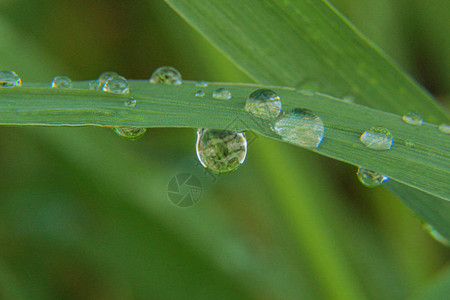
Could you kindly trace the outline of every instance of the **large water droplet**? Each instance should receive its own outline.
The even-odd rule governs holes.
[[[107,79],[107,80],[103,86],[103,91],[114,93],[123,94],[129,93],[129,89],[127,80],[123,77],[119,75],[115,75]]]
[[[199,81],[197,81],[195,85],[195,86],[200,87],[207,87],[208,85],[209,84],[205,81],[201,80]]]
[[[182,77],[179,71],[172,67],[168,66],[164,66],[155,70],[152,75],[150,79],[150,82],[154,84],[161,83],[159,84],[174,85],[181,85],[182,83]]]
[[[227,100],[231,99],[232,96],[230,91],[226,89],[222,88],[218,88],[220,89],[215,90],[212,95],[213,98],[219,100]]]
[[[268,89],[258,89],[249,95],[245,105],[245,110],[255,116],[260,118],[269,119],[273,119],[279,116],[281,112],[282,107],[282,103],[279,96],[273,91]]]
[[[204,92],[200,90],[195,93],[195,97],[200,97],[201,98],[205,96],[205,92]]]
[[[112,129],[121,137],[128,140],[136,140],[142,137],[146,132],[146,128],[128,127],[116,127]]]
[[[5,88],[12,87],[21,87],[22,85],[21,79],[20,78],[15,72],[11,71],[0,71],[0,87],[7,87]]]
[[[368,187],[376,187],[380,185],[385,181],[389,180],[389,177],[380,174],[374,171],[362,168],[359,168],[357,172],[357,176],[360,182],[364,185]]]
[[[448,247],[450,247],[450,241],[438,232],[433,226],[429,224],[424,222],[422,226],[435,240]]]
[[[389,130],[385,128],[380,126],[375,126],[377,127],[372,127],[361,135],[360,140],[365,146],[371,149],[376,150],[391,150],[393,143],[393,137]]]
[[[450,134],[450,124],[447,124],[444,123],[440,124],[438,128],[441,132],[446,134]]]
[[[423,124],[423,120],[422,116],[417,113],[411,112],[410,112],[402,116],[403,121],[408,124],[413,125],[419,126]]]
[[[203,166],[212,172],[219,174],[225,174],[236,170],[245,160],[247,153],[247,148],[248,144],[244,134],[239,132],[226,130],[204,129],[199,129],[197,133],[196,151],[198,159]]]
[[[273,130],[280,135],[282,139],[291,143],[304,147],[311,148],[315,148],[319,146],[323,139],[325,129],[321,118],[311,111],[307,109],[296,108],[287,114],[278,119],[273,126]]]
[[[51,83],[51,87],[54,88],[71,88],[72,86],[72,81],[69,77],[65,76],[55,76],[52,81]]]

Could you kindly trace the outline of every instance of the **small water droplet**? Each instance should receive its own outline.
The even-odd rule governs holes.
[[[405,123],[412,125],[419,126],[423,124],[423,120],[422,116],[417,113],[411,112],[408,113],[402,116],[402,118]]]
[[[278,119],[273,126],[273,130],[280,135],[282,139],[289,142],[303,147],[312,148],[318,148],[323,139],[325,129],[321,118],[311,111],[307,109],[296,108]]]
[[[101,89],[105,83],[110,77],[116,76],[120,75],[118,73],[111,71],[105,71],[107,72],[103,72],[99,77],[98,80],[100,87]]]
[[[121,137],[128,140],[136,140],[142,137],[143,137],[146,132],[147,129],[145,128],[129,127],[116,127],[112,129]]]
[[[69,77],[65,76],[55,76],[52,81],[51,83],[51,87],[54,88],[71,88],[72,86],[72,81]]]
[[[231,99],[232,96],[230,91],[226,89],[222,88],[218,88],[220,89],[215,90],[212,95],[213,98],[219,100],[227,100]]]
[[[380,126],[375,126],[377,127],[372,127],[361,135],[360,140],[366,147],[375,150],[391,150],[393,143],[393,137],[389,130],[385,128]]]
[[[205,92],[204,92],[200,90],[195,93],[195,97],[204,97],[205,96]]]
[[[245,110],[255,116],[261,118],[268,119],[272,119],[277,117],[280,115],[282,107],[282,103],[279,96],[273,91],[268,89],[258,89],[249,95],[245,105]]]
[[[422,226],[435,240],[448,247],[450,247],[450,241],[438,232],[433,226],[429,224],[424,222]]]
[[[128,98],[125,102],[125,106],[129,108],[133,108],[135,107],[137,102],[136,103],[136,99],[132,98]]]
[[[359,168],[357,172],[357,176],[360,182],[364,185],[368,187],[376,187],[380,185],[385,181],[389,180],[389,177],[380,174],[374,171],[362,168]]]
[[[199,129],[197,133],[196,152],[201,165],[214,173],[221,174],[229,173],[236,170],[246,159],[248,143],[244,133],[226,130],[204,129]]]
[[[92,90],[101,90],[102,88],[100,83],[99,80],[94,80],[89,82],[89,89]]]
[[[181,85],[182,83],[182,77],[179,71],[172,67],[168,66],[162,66],[155,70],[152,75],[150,79],[150,82],[154,84],[161,83],[159,84],[174,85]]]
[[[438,128],[441,132],[446,134],[450,134],[450,124],[447,124],[444,123],[440,124]]]
[[[21,87],[22,85],[22,83],[20,77],[13,71],[0,71],[0,87],[7,87],[5,88],[12,87]]]
[[[201,80],[202,81],[197,81],[195,85],[195,86],[200,87],[207,87],[208,85],[209,84],[205,81]]]
[[[300,93],[305,96],[314,96],[315,94],[315,92],[310,90],[299,90]]]
[[[127,80],[123,77],[119,75],[114,75],[116,76],[109,77],[108,79],[103,86],[103,91],[114,93],[122,94],[126,94],[129,93],[129,89]]]
[[[350,104],[354,104],[355,102],[355,97],[350,95],[351,96],[346,96],[341,99],[342,101]]]
[[[407,139],[405,140],[404,141],[405,146],[410,147],[415,147],[416,145],[414,141]]]

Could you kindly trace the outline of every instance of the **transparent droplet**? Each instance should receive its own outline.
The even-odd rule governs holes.
[[[227,100],[231,99],[232,96],[230,91],[226,89],[222,88],[218,88],[220,89],[215,90],[212,95],[213,98],[219,100]]]
[[[92,90],[101,90],[102,88],[99,80],[94,80],[89,82],[89,89]]]
[[[306,90],[299,90],[300,93],[304,96],[314,96],[315,94],[315,92],[314,91]]]
[[[0,71],[0,87],[7,87],[5,88],[12,87],[21,87],[22,85],[22,83],[20,77],[13,71]]]
[[[269,119],[273,119],[279,116],[281,112],[282,107],[282,103],[279,96],[273,91],[268,89],[258,89],[249,95],[245,105],[245,110],[255,116],[260,118]]]
[[[54,88],[71,88],[72,86],[72,81],[69,77],[65,76],[55,76],[52,81],[51,83],[51,87]]]
[[[226,130],[204,129],[199,129],[197,133],[196,151],[198,159],[203,166],[212,172],[219,174],[225,174],[236,170],[246,159],[248,143],[244,133]]]
[[[438,128],[441,132],[446,134],[450,134],[450,124],[447,124],[444,123],[440,124]]]
[[[150,79],[150,82],[154,84],[161,83],[159,84],[174,85],[181,85],[182,83],[182,77],[179,71],[172,67],[168,66],[164,66],[155,70],[152,75]]]
[[[324,125],[320,117],[313,112],[307,109],[296,108],[278,119],[273,126],[273,130],[280,135],[282,139],[291,143],[304,147],[311,148],[315,148],[319,146],[323,139],[325,130]]]
[[[118,73],[111,71],[105,71],[107,72],[103,72],[99,77],[98,80],[100,88],[101,89],[106,82],[110,77],[116,76],[120,75]]]
[[[136,140],[142,137],[146,132],[146,128],[128,127],[116,127],[112,129],[121,137],[128,140]]]
[[[407,139],[405,140],[404,141],[405,146],[410,147],[415,147],[416,145],[414,141]]]
[[[132,98],[128,98],[125,102],[125,106],[129,108],[133,108],[135,107],[137,102],[136,99]]]
[[[107,80],[103,86],[103,91],[114,93],[123,94],[125,94],[129,93],[129,89],[127,80],[123,77],[119,75],[114,75],[116,76],[113,76],[108,79]]]
[[[350,104],[354,104],[355,102],[355,97],[353,96],[346,96],[342,98],[342,101]]]
[[[197,81],[195,85],[195,86],[200,87],[207,87],[208,85],[209,84],[205,81],[201,80],[202,81]]]
[[[422,226],[435,240],[448,247],[450,247],[450,241],[439,233],[433,226],[429,224],[424,222]]]
[[[204,92],[200,90],[195,93],[195,97],[204,97],[205,96],[205,92]]]
[[[385,128],[380,126],[375,126],[377,127],[372,127],[361,135],[360,140],[365,146],[371,149],[376,150],[391,150],[393,143],[393,137],[389,130]]]
[[[359,168],[357,172],[357,176],[360,182],[364,185],[368,187],[376,187],[380,185],[385,181],[389,180],[389,177],[385,176],[374,171],[362,168]]]
[[[423,120],[422,116],[417,113],[411,112],[410,112],[402,116],[403,121],[408,124],[413,125],[419,126],[423,124]]]

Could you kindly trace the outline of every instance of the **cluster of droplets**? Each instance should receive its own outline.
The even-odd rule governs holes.
[[[324,137],[325,129],[322,119],[313,111],[303,108],[295,108],[286,112],[282,112],[282,103],[279,95],[274,91],[267,89],[257,89],[248,96],[245,105],[245,110],[254,117],[268,121],[273,131],[286,141],[307,148],[315,148],[319,147]],[[196,148],[197,155],[202,165],[213,172],[220,174],[228,173],[237,169],[245,161],[248,143],[244,133],[227,130],[203,129],[198,129]],[[130,94],[129,86],[126,79],[115,72],[103,72],[98,79],[89,82],[89,89],[118,94]],[[367,148],[378,151],[392,149],[394,138],[389,130],[381,126],[373,126],[361,134],[360,140]],[[182,84],[182,77],[179,71],[169,66],[164,66],[155,70],[149,79],[149,83],[177,86]],[[358,179],[366,186],[374,187],[379,185],[390,178],[376,172],[359,167],[357,174]],[[129,140],[136,140],[145,134],[147,128],[131,127],[117,127],[113,128],[118,135]],[[19,87],[23,85],[19,76],[13,71],[0,71],[0,87]],[[72,88],[72,80],[66,76],[55,76],[51,83],[51,88]],[[423,125],[423,119],[418,113],[410,112],[401,117],[406,124],[418,126]],[[230,100],[233,96],[228,89],[218,88],[212,92],[212,98],[218,100]],[[195,92],[194,97],[202,98],[207,94],[202,89],[208,87],[208,83],[204,81],[199,81],[194,84],[199,89]],[[315,87],[304,85],[300,93],[307,96],[314,96]],[[131,97],[124,102],[125,107],[132,109],[138,104],[135,99]],[[438,128],[442,133],[450,134],[450,124],[441,124]],[[404,145],[414,147],[414,142],[407,140]],[[353,102],[353,97],[346,97],[342,101]]]
[[[95,90],[101,90],[105,92],[117,94],[130,94],[129,85],[126,79],[122,76],[115,72],[108,71],[101,74],[97,80],[92,80],[89,84],[90,89]],[[146,128],[136,127],[131,127],[125,126],[123,127],[114,127],[113,130],[121,137],[128,140],[136,140],[144,136],[147,130]],[[124,103],[125,107],[132,109],[136,106],[136,100],[133,98],[128,98]]]

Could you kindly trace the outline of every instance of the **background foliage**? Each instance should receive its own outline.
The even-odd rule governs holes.
[[[256,137],[251,145],[246,163],[236,173],[213,178],[203,172],[196,162],[194,149],[195,131],[187,129],[154,129],[138,142],[123,141],[106,128],[2,128],[0,139],[0,292],[2,299],[72,299],[197,298],[326,298],[341,291],[343,298],[401,299],[407,297],[439,298],[439,291],[449,291],[448,250],[430,238],[421,228],[419,220],[403,205],[384,189],[366,189],[357,182],[354,168],[295,147]],[[162,1],[4,1],[0,2],[0,69],[14,69],[24,81],[49,82],[54,75],[65,74],[76,80],[94,79],[103,71],[114,70],[128,78],[148,78],[154,69],[162,65],[172,65],[181,71],[184,78],[195,80],[246,82],[251,81],[193,30]],[[376,1],[336,0],[332,3],[446,105],[450,88],[448,17],[449,5],[445,0]],[[202,200],[192,209],[178,209],[167,200],[166,187],[169,180],[179,172],[192,172],[200,178],[204,187]]]

